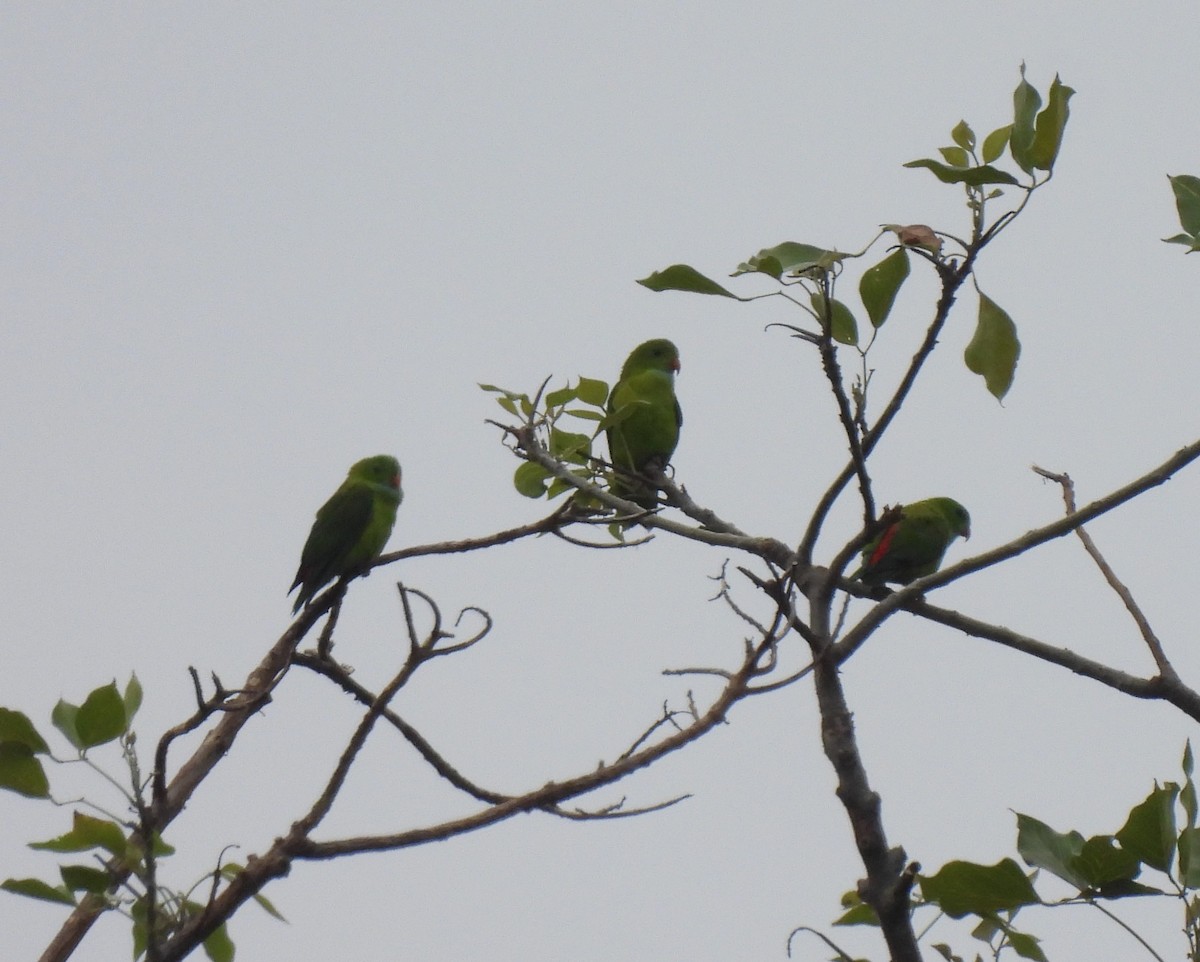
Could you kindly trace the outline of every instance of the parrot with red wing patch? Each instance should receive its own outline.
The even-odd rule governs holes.
[[[903,506],[899,519],[891,524],[864,548],[862,566],[850,577],[875,586],[891,583],[906,585],[937,570],[948,547],[958,537],[970,538],[970,515],[960,503],[948,497],[935,497]]]

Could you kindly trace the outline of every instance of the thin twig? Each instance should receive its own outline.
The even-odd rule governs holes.
[[[876,423],[862,439],[861,453],[864,460],[871,454],[900,410],[924,364],[932,352],[956,299],[958,290],[970,274],[978,249],[969,249],[962,263],[952,267],[944,261],[933,261],[942,281],[942,291],[932,320],[921,344],[911,360],[908,369]],[[857,474],[857,466],[853,457],[837,476],[819,500],[796,552],[801,565],[811,565],[815,546],[828,513],[846,485]]]
[[[654,804],[628,809],[624,808],[624,799],[609,808],[594,812],[578,809],[570,810],[557,807],[546,809],[547,813],[571,820],[585,821],[626,818],[663,811],[692,797],[690,793],[674,797]]]
[[[825,316],[822,323],[822,334],[818,342],[818,349],[823,369],[834,397],[839,419],[849,447],[851,459],[850,463],[857,477],[864,508],[864,527],[874,521],[875,511],[874,498],[864,452],[851,404],[847,396],[832,334],[833,286],[831,276],[826,272],[821,281]]]
[[[381,713],[382,719],[395,728],[416,750],[438,775],[455,787],[480,801],[492,804],[507,800],[510,796],[483,788],[460,773],[419,731],[390,708],[385,708]],[[298,652],[295,657],[295,664],[329,678],[361,704],[369,706],[374,702],[377,696],[355,680],[347,671],[335,662],[321,659],[311,652]]]
[[[1127,586],[1118,578],[1106,559],[1102,556],[1090,534],[1084,527],[1080,526],[1074,530],[1087,553],[1096,565],[1107,583],[1118,596],[1130,614],[1162,675],[1177,680],[1177,674],[1166,655],[1161,643]],[[1067,516],[1075,514],[1076,508],[1073,480],[1065,473],[1055,473],[1033,465],[1032,470],[1039,475],[1058,484],[1061,488]]]

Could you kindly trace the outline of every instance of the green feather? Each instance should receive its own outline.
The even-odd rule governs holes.
[[[619,474],[611,488],[613,494],[631,500],[650,510],[657,505],[656,487],[645,480],[630,475],[658,474],[664,470],[676,448],[682,422],[682,413],[674,391],[674,377],[680,366],[678,350],[670,340],[655,339],[643,343],[633,350],[623,365],[620,375],[609,396],[607,410],[613,421],[607,430],[610,459]]]
[[[300,587],[293,609],[293,614],[308,604],[319,590],[334,579],[358,575],[381,553],[391,533],[402,494],[400,485],[401,471],[398,461],[390,455],[379,455],[361,460],[352,466],[344,482],[319,510],[302,552],[300,565],[289,593]]]
[[[901,518],[892,524],[863,549],[863,565],[852,577],[870,585],[880,585],[887,583],[907,584],[937,570],[948,547],[959,536],[970,538],[970,518],[966,509],[955,500],[945,497],[936,497],[903,506]]]

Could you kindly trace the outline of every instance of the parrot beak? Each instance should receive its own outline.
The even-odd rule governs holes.
[[[678,373],[681,369],[681,364],[678,358],[677,358],[672,361],[670,365],[670,369],[674,372]]]

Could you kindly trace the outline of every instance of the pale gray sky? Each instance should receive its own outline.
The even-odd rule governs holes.
[[[719,278],[759,248],[790,240],[856,250],[886,221],[967,232],[959,194],[903,162],[932,154],[964,116],[982,134],[1008,121],[1020,61],[1043,92],[1056,72],[1078,92],[1055,180],[980,263],[979,284],[1016,319],[1025,350],[1004,408],[960,362],[976,309],[966,291],[909,410],[872,463],[885,501],[952,493],[973,511],[973,552],[999,544],[1060,513],[1059,493],[1029,473],[1031,462],[1073,473],[1084,501],[1132,478],[1195,436],[1197,263],[1158,241],[1177,229],[1166,173],[1200,173],[1194,5],[1175,1],[1136,18],[1094,3],[508,3],[464,4],[5,5],[0,15],[2,409],[5,653],[0,705],[27,711],[45,730],[51,705],[136,670],[148,692],[138,725],[146,744],[189,707],[188,664],[235,684],[288,624],[287,588],[314,511],[359,456],[391,451],[403,462],[406,493],[391,548],[481,534],[536,517],[545,507],[517,496],[480,381],[531,391],[546,375],[612,378],[634,343],[667,335],[681,347],[684,433],[674,464],[691,494],[749,531],[793,541],[844,455],[814,352],[763,325],[797,318],[781,306],[647,292],[632,280],[681,260]],[[690,791],[690,802],[646,818],[582,826],[535,815],[423,850],[300,867],[267,892],[292,924],[247,909],[231,926],[241,959],[750,960],[781,959],[792,927],[826,926],[861,871],[818,739],[810,689],[799,686],[737,708],[727,729],[599,798],[645,804]],[[402,635],[394,578],[428,590],[449,611],[478,604],[497,618],[485,644],[425,670],[396,705],[474,779],[508,792],[578,773],[615,754],[689,685],[661,669],[736,660],[744,627],[708,600],[723,553],[663,537],[633,552],[587,552],[548,538],[467,557],[418,559],[352,585],[337,650],[366,683],[386,678]],[[1121,698],[1065,672],[906,618],[895,618],[843,672],[891,838],[930,871],[954,856],[991,862],[1013,851],[1013,808],[1088,834],[1114,830],[1155,778],[1173,778],[1189,723],[1174,711]],[[303,811],[359,714],[311,679],[293,679],[171,829],[176,886],[203,874],[227,843],[255,853]],[[1133,670],[1150,665],[1130,623],[1073,542],[1062,542],[943,591],[939,601]],[[1200,679],[1189,591],[1198,483],[1194,468],[1093,530],[1140,599],[1185,678]],[[469,810],[388,736],[374,742],[323,834],[393,830]],[[23,846],[63,831],[70,812],[0,794],[0,875],[54,877],[54,859]],[[1120,931],[1078,909],[1068,917],[1022,916],[1056,962],[1133,954]],[[932,283],[918,269],[872,357],[882,384],[893,384],[930,312]],[[9,958],[35,958],[65,916],[59,908],[0,894],[0,928]],[[104,919],[75,957],[90,962],[126,957],[128,925]],[[1179,955],[1174,915],[1138,906],[1160,951]],[[856,530],[850,501],[833,518],[823,560]],[[852,952],[883,958],[872,932],[837,933]],[[62,798],[101,787],[73,771],[54,774]],[[796,958],[826,959],[825,947],[802,940]]]

